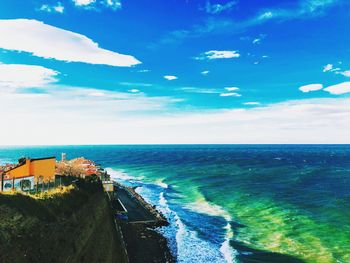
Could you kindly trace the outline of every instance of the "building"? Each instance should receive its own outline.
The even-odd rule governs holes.
[[[3,182],[0,177],[1,186],[1,190],[5,191],[13,189],[22,190],[29,190],[33,189],[35,184],[42,183],[46,183],[55,180],[55,173],[56,157],[49,157],[47,158],[32,159],[26,158],[20,159],[19,164],[3,173]]]
[[[109,192],[114,192],[114,186],[113,181],[102,181],[103,186],[104,190],[104,191]]]
[[[57,163],[56,170],[56,174],[58,174],[68,176],[72,176],[77,177],[84,178],[88,177],[92,175],[99,175],[101,174],[101,170],[99,166],[94,163],[93,161],[86,159],[83,157],[76,158],[71,160],[67,160],[65,154],[62,154],[62,161]]]

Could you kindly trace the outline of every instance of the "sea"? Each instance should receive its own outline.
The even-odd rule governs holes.
[[[350,145],[106,145],[100,146],[62,146],[0,147],[0,164],[17,161],[22,156],[35,158],[40,157],[55,156],[59,159],[62,153],[66,153],[68,158],[84,157],[93,160],[107,170],[114,180],[133,187],[149,202],[154,205],[169,219],[170,226],[157,229],[167,239],[171,250],[179,262],[341,262],[346,263],[350,262]]]

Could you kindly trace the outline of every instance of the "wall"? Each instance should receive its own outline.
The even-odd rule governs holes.
[[[15,168],[5,173],[5,179],[10,179],[14,177],[16,178],[21,177],[30,176],[34,176],[35,178],[35,183],[36,183],[40,175],[41,176],[43,177],[43,181],[46,182],[54,180],[55,176],[55,168],[56,162],[55,158],[49,158],[51,159],[30,160],[26,160],[26,163]]]
[[[5,175],[7,178],[8,179],[15,177],[20,177],[32,175],[30,173],[30,162],[28,159],[25,164],[19,166],[5,173]]]
[[[43,160],[32,160],[31,163],[31,167],[32,175],[34,175],[36,177],[43,176],[44,181],[46,182],[50,180],[52,181],[54,178],[55,174],[55,170],[56,160],[54,159],[45,159]]]

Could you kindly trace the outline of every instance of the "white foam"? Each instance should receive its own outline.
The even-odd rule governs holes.
[[[228,223],[225,227],[226,231],[226,235],[225,240],[222,244],[220,248],[220,251],[223,255],[227,263],[228,262],[234,262],[237,255],[237,253],[235,250],[234,251],[230,245],[230,241],[233,237],[233,232],[230,224]]]
[[[8,158],[2,158],[4,159],[0,159],[0,165],[4,165],[10,163],[14,163],[14,161]]]
[[[215,216],[222,217],[228,222],[232,221],[232,218],[229,213],[220,206],[209,202],[202,196],[199,196],[199,197],[196,201],[191,203],[186,206],[193,211],[200,213],[206,214],[211,216]]]
[[[235,260],[237,253],[230,245],[230,241],[233,237],[233,232],[231,228],[230,222],[232,221],[232,218],[230,214],[224,209],[220,206],[209,202],[203,196],[199,194],[199,198],[194,202],[187,205],[188,208],[198,213],[203,213],[211,216],[215,216],[222,217],[227,221],[227,225],[225,227],[226,232],[225,239],[220,248],[220,251],[228,263],[234,262],[237,260]]]
[[[187,262],[185,263],[192,262],[211,262],[224,263],[226,260],[222,256],[219,250],[215,246],[215,245],[202,239],[197,236],[197,232],[189,230],[179,217],[175,215],[176,224],[178,228],[176,235],[177,249],[178,253],[177,254],[178,262]]]
[[[171,211],[167,203],[167,201],[164,196],[164,194],[165,193],[161,192],[159,198],[159,205],[162,209],[161,213],[162,212],[163,213],[170,214],[171,212]]]
[[[209,242],[198,237],[197,232],[191,230],[185,225],[176,212],[171,210],[166,200],[164,192],[159,193],[159,204],[158,209],[167,217],[171,224],[169,227],[161,229],[162,233],[171,241],[172,239],[174,244],[170,244],[176,248],[174,248],[177,258],[178,262],[194,263],[201,262],[215,262],[222,263],[226,262],[224,257],[219,248],[215,248],[215,245]]]
[[[142,177],[137,177],[131,176],[123,171],[121,170],[115,170],[112,168],[105,168],[106,172],[110,175],[112,179],[119,180],[127,181],[128,180],[140,180],[144,178]]]
[[[201,239],[198,235],[196,231],[190,230],[175,211],[171,209],[166,198],[166,188],[162,187],[164,190],[156,194],[155,192],[145,185],[138,187],[135,190],[144,197],[147,202],[157,205],[157,209],[164,214],[170,223],[170,226],[158,229],[158,231],[166,237],[169,243],[170,248],[176,257],[178,262],[183,263],[212,262],[218,263],[235,262],[235,252],[230,245],[229,242],[233,235],[229,222],[226,227],[226,237],[221,246],[214,244],[207,240]],[[231,221],[231,216],[220,206],[207,202],[204,197],[195,202],[190,205],[196,212],[200,212],[215,216],[223,216],[227,221]]]
[[[155,184],[165,189],[168,189],[168,184],[165,183],[161,180],[163,179],[160,179],[158,180],[154,183],[157,183]]]

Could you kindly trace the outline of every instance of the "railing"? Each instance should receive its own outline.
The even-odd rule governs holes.
[[[34,183],[35,179],[34,176],[20,178],[16,178],[0,180],[0,192],[14,191],[23,192],[27,193],[32,194],[49,191],[61,186],[67,186],[73,184],[77,179],[76,177],[55,175],[55,179],[50,181]]]

